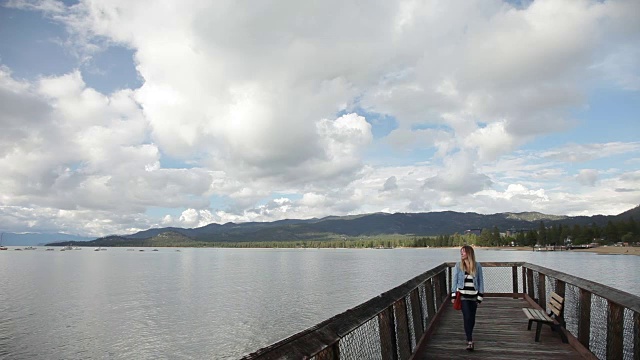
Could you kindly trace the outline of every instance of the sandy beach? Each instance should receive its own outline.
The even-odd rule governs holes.
[[[592,248],[586,249],[574,249],[568,251],[579,252],[591,252],[601,254],[610,254],[617,255],[615,254],[628,255],[636,255],[640,256],[640,247],[626,247],[604,246]],[[503,247],[501,248],[485,248],[488,249],[500,250],[515,251],[532,251],[532,247]]]
[[[571,251],[584,252],[593,252],[601,254],[612,254],[635,255],[640,255],[640,247],[620,247],[608,246],[606,247],[600,247],[588,249],[573,250]]]

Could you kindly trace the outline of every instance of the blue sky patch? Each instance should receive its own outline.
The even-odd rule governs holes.
[[[34,80],[42,76],[62,75],[71,71],[76,67],[76,59],[61,45],[68,36],[64,28],[57,23],[43,18],[41,13],[7,8],[0,5],[0,63],[7,66],[12,70],[14,77],[23,79]]]

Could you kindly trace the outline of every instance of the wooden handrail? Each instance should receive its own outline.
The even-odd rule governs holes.
[[[489,268],[490,267],[501,267],[524,266],[522,265],[526,262],[480,262],[481,266]],[[457,262],[445,262],[445,264],[449,267],[454,267]]]
[[[523,263],[521,266],[525,267],[575,286],[588,291],[593,294],[612,301],[617,304],[630,309],[636,312],[640,313],[640,297],[633,295],[611,287],[588,280],[540,266],[528,263]]]
[[[301,358],[311,353],[316,353],[321,351],[336,342],[349,333],[374,317],[400,300],[427,280],[435,276],[446,269],[446,265],[442,264],[408,281],[401,285],[370,300],[290,337],[284,339],[267,347],[261,349],[242,358],[246,360],[257,358],[264,354],[269,352],[269,358]],[[280,351],[283,345],[287,345],[284,351]],[[298,354],[297,350],[305,350]]]

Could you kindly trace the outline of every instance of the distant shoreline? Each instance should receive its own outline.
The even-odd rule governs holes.
[[[377,250],[374,248],[359,247],[355,248],[343,248],[323,247],[319,248],[311,247],[307,248],[285,247],[248,247],[244,248],[236,247],[199,247],[177,246],[166,247],[164,246],[133,246],[130,248],[141,249],[187,249],[191,248],[214,249],[298,249],[302,250],[325,249],[348,249],[371,250]],[[605,255],[633,255],[640,256],[640,247],[627,247],[605,246],[601,246],[587,249],[555,250],[556,251],[587,252]],[[532,247],[495,247],[473,246],[477,250],[517,251],[533,251]],[[459,246],[451,247],[396,247],[395,249],[459,249]],[[27,246],[24,245],[10,245],[8,250],[21,250]],[[40,245],[36,245],[40,248],[53,248],[58,249],[62,246]],[[120,246],[102,246],[105,248],[119,248],[124,249],[128,247]],[[94,245],[88,246],[83,246],[82,243],[78,243],[79,248],[91,248],[95,247]],[[393,249],[395,248],[384,248],[387,249]]]
[[[605,246],[596,247],[587,249],[581,249],[563,250],[561,251],[584,252],[588,252],[600,254],[617,255],[635,255],[640,256],[640,247],[627,247]],[[478,247],[481,249],[495,250],[516,251],[532,251],[532,247]]]

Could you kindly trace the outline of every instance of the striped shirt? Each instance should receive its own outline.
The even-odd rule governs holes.
[[[475,300],[479,303],[481,303],[483,299],[483,294],[478,292],[474,285],[473,280],[473,276],[465,271],[464,286],[463,288],[459,290],[462,296],[462,300]],[[454,297],[455,299],[455,294]]]

